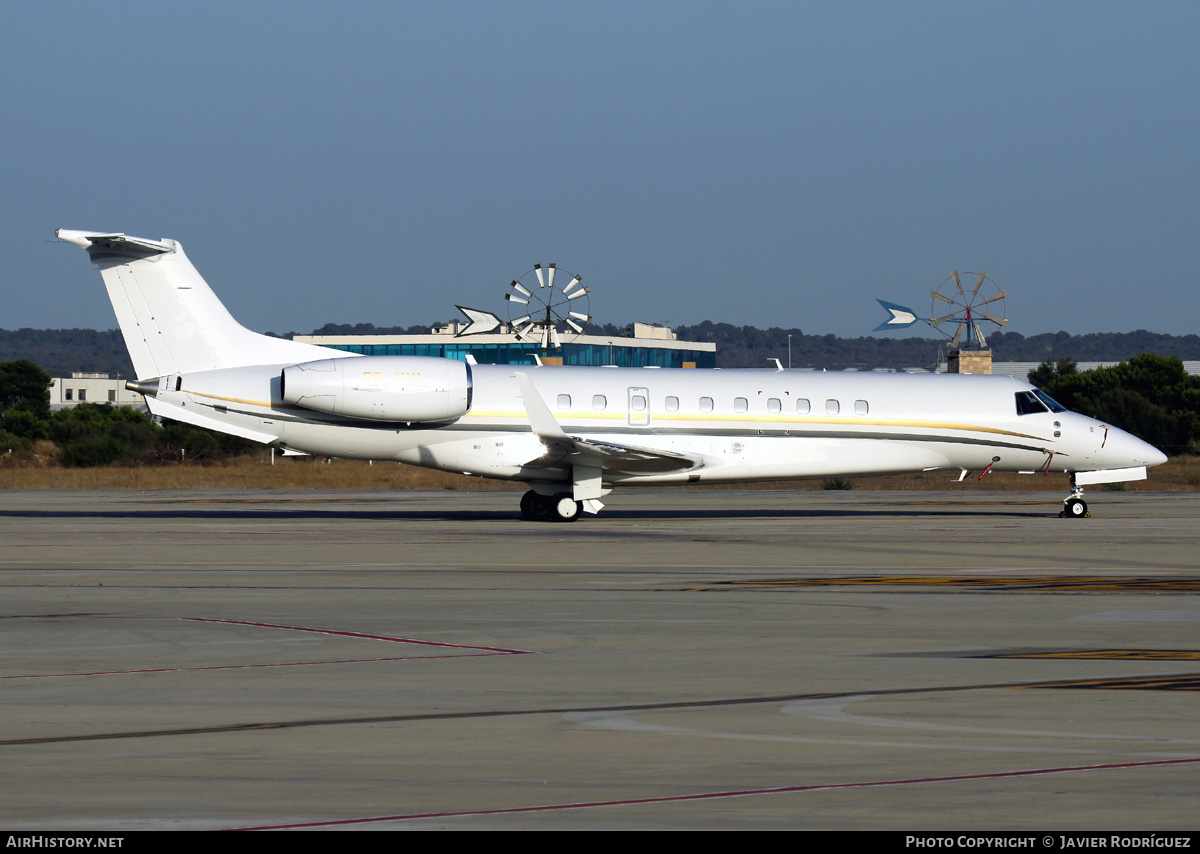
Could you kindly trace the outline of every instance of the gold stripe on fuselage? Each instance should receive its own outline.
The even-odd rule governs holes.
[[[736,414],[692,414],[664,413],[652,415],[651,421],[665,421],[688,422],[695,424],[736,422],[749,425],[766,423],[780,425],[847,425],[864,427],[893,428],[899,427],[967,432],[987,433],[1037,441],[1046,441],[1042,437],[992,427],[952,422],[942,422],[905,419],[874,419],[843,417],[796,417],[777,415],[768,415],[751,418],[740,417]],[[183,390],[187,394],[208,399],[272,409],[282,409],[307,411],[306,407],[290,404],[240,398]],[[480,419],[524,419],[529,417],[524,410],[494,411],[480,411],[472,410],[459,420],[469,422]],[[627,415],[620,413],[593,413],[584,415],[573,415],[571,421],[626,421]]]
[[[868,427],[900,427],[988,433],[1038,441],[1046,441],[1043,437],[997,428],[962,423],[896,419],[879,419],[840,417],[813,417],[767,416],[748,418],[736,415],[712,414],[697,415],[672,413],[668,414],[654,414],[649,421],[670,421],[689,422],[698,424],[738,422],[749,425],[766,423],[782,425],[848,425]],[[485,419],[514,419],[528,417],[524,411],[472,411],[461,420],[476,418]],[[572,415],[570,421],[585,421],[599,419],[625,421],[627,416],[623,414]]]

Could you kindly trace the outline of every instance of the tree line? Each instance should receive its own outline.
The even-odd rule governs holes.
[[[847,369],[933,367],[945,345],[941,338],[841,337],[833,335],[806,335],[799,328],[762,328],[707,321],[699,324],[674,328],[680,339],[717,344],[717,364],[722,368],[766,367],[774,357],[787,364],[791,336],[791,364],[796,368]],[[995,361],[1038,362],[1068,358],[1078,361],[1122,361],[1146,352],[1174,355],[1184,360],[1200,360],[1200,335],[1173,336],[1141,330],[1133,332],[1074,335],[1064,332],[1025,336],[1018,332],[998,332],[989,339]],[[115,372],[132,378],[134,372],[119,330],[0,330],[0,360],[30,359],[55,376],[69,376],[72,371]],[[329,324],[311,332],[316,335],[343,335],[426,334],[432,329],[427,325],[383,327],[368,323],[352,324]],[[631,327],[611,324],[587,324],[588,334],[625,338]]]
[[[140,464],[178,462],[185,457],[190,460],[207,460],[245,453],[258,447],[257,443],[173,421],[158,423],[143,411],[132,407],[82,403],[52,411],[49,404],[50,376],[30,359],[0,362],[0,462],[7,465],[37,465],[56,464],[71,467],[85,467],[121,463]]]
[[[1126,430],[1171,455],[1195,451],[1200,440],[1200,376],[1187,375],[1180,358],[1145,353],[1111,367],[1081,372],[1069,357],[1046,361],[1028,375],[1031,381],[1069,409],[1088,415]]]

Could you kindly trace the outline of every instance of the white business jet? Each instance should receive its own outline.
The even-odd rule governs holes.
[[[1120,429],[1067,410],[1027,382],[1004,376],[481,365],[452,359],[399,356],[364,356],[250,332],[232,318],[174,240],[61,229],[56,236],[86,249],[102,275],[138,377],[129,387],[143,394],[155,415],[243,437],[291,452],[400,462],[464,474],[525,482],[530,486],[520,503],[526,519],[568,522],[603,508],[600,499],[619,484],[748,482],[959,470],[961,481],[971,472],[1067,473],[1072,487],[1061,516],[1085,517],[1084,485],[1145,479],[1146,468],[1166,461],[1162,452]]]

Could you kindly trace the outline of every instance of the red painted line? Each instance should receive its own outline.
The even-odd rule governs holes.
[[[297,626],[211,618],[179,617],[178,620],[218,623],[277,629],[391,642],[459,649],[467,649],[510,654],[531,654],[530,651],[512,649],[454,644],[346,631],[329,630]]]
[[[213,618],[185,617],[147,617],[111,615],[35,615],[30,619],[87,619],[174,620],[248,626],[328,635],[339,637],[382,641],[440,648],[471,651],[471,654],[391,657],[302,662],[269,663],[168,668],[150,668],[70,673],[26,674],[0,676],[0,680],[35,678],[47,678],[180,672],[268,667],[317,666],[331,664],[361,663],[490,656],[535,654],[526,650],[465,645],[337,630],[329,630],[307,627]]]
[[[708,800],[763,795],[861,788],[926,784],[1021,777],[1118,769],[1156,767],[1200,763],[1200,757],[1193,758],[1061,767],[938,777],[930,777],[817,785],[778,787],[723,791],[660,797],[545,805],[501,809],[409,814],[314,822],[238,827],[229,830],[276,830],[323,827],[429,819],[514,814]]]
[[[305,632],[372,640],[459,649],[466,649],[509,654],[535,654],[531,651],[505,648],[464,645],[347,631],[331,630],[281,624],[213,618],[187,617],[151,617],[128,615],[32,615],[7,617],[14,619],[99,619],[158,620],[171,619],[185,621],[205,622]]]
[[[476,653],[352,659],[302,662],[269,663],[163,668],[154,668],[85,672],[65,673],[29,674],[0,676],[0,680],[35,678],[57,678],[91,676],[202,671],[236,669],[306,666],[317,666],[337,664],[433,660],[472,657],[480,657],[510,654],[497,652],[480,652]]]

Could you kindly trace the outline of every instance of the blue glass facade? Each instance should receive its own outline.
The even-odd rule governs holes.
[[[508,343],[469,343],[462,339],[450,339],[446,343],[410,344],[333,344],[322,342],[323,346],[363,355],[380,356],[385,355],[442,357],[463,360],[470,353],[479,364],[500,364],[533,365],[537,348],[528,344]],[[715,368],[715,352],[694,350],[619,345],[597,344],[564,343],[561,353],[564,365],[583,366],[616,365],[622,367],[684,367],[686,363],[693,363],[696,368]]]

